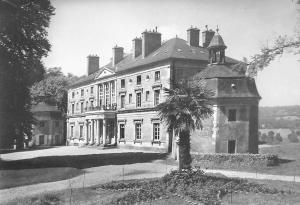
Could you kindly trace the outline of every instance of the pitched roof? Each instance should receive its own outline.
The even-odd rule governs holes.
[[[44,102],[41,102],[37,104],[32,106],[31,111],[32,112],[60,112],[62,111],[58,110],[57,106],[51,105],[48,104]]]
[[[211,79],[212,78],[234,78],[245,77],[245,75],[233,70],[228,64],[214,64],[210,65],[209,63],[205,69],[195,75],[194,77],[199,78]]]
[[[167,41],[166,41],[157,49],[144,58],[141,55],[135,58],[130,54],[126,55],[122,61],[121,61],[113,67],[111,62],[104,66],[98,71],[92,74],[81,79],[69,87],[73,87],[83,85],[93,81],[97,75],[101,72],[104,67],[109,69],[117,73],[122,72],[138,67],[150,64],[164,60],[173,58],[178,59],[184,59],[204,61],[208,62],[208,58],[209,56],[207,48],[190,46],[185,40],[178,38],[173,38]],[[233,64],[240,62],[226,56],[226,62]]]
[[[217,33],[213,36],[212,40],[211,40],[209,45],[208,48],[214,48],[218,47],[222,48],[226,48],[226,46],[223,40],[223,39],[219,33]]]

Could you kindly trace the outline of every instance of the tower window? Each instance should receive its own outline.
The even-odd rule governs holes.
[[[229,121],[236,121],[236,117],[237,111],[236,109],[229,109],[228,120]]]

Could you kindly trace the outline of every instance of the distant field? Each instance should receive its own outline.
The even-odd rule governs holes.
[[[272,174],[293,175],[300,175],[300,143],[288,143],[284,142],[280,144],[272,146],[260,146],[259,151],[260,154],[274,154],[278,155],[281,160],[281,162],[279,166],[271,167],[270,168],[266,170],[261,170],[263,171]]]

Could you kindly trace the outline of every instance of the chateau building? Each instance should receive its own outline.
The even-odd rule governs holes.
[[[33,114],[33,116],[37,122],[33,127],[33,133],[32,142],[34,145],[41,146],[64,145],[65,141],[63,133],[63,123],[64,123],[61,111],[55,106],[47,104],[43,102],[41,102],[31,107],[33,108],[30,110]]]
[[[200,45],[200,29],[190,27],[187,31],[187,40],[176,37],[162,43],[161,34],[156,30],[144,31],[141,38],[133,38],[132,43],[132,53],[125,55],[122,47],[115,46],[112,50],[112,61],[99,69],[99,56],[88,56],[87,76],[81,79],[70,87],[68,91],[68,109],[67,132],[68,143],[72,145],[83,144],[95,146],[101,146],[116,145],[122,147],[132,147],[141,149],[158,150],[166,152],[174,152],[176,145],[176,137],[157,116],[156,105],[164,101],[163,87],[169,88],[171,80],[177,81],[183,78],[205,79],[206,84],[209,89],[213,90],[215,94],[212,99],[214,113],[211,118],[204,120],[203,130],[197,130],[192,133],[191,140],[192,151],[200,152],[251,153],[258,153],[258,105],[260,98],[254,80],[248,77],[244,73],[236,71],[233,67],[240,62],[225,55],[226,46],[219,33],[208,29],[202,32],[202,45]]]

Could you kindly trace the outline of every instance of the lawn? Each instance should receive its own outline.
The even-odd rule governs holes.
[[[132,204],[149,205],[153,204],[162,205],[168,204],[177,205],[186,205],[203,203],[204,204],[212,204],[216,202],[221,202],[221,204],[234,204],[238,205],[255,204],[265,204],[269,205],[286,204],[300,204],[300,183],[291,183],[278,181],[244,180],[228,178],[218,175],[208,175],[198,171],[193,173],[181,174],[174,172],[162,178],[135,180],[116,181],[94,187],[75,189],[68,189],[58,192],[54,192],[42,194],[32,197],[28,197],[16,200],[6,204],[8,205],[17,204],[32,205],[43,204],[51,204],[55,205],[66,204],[80,205],[100,204],[106,205],[111,204]],[[218,199],[219,189],[221,194]]]
[[[62,180],[72,178],[81,174],[83,172],[79,169],[78,169],[70,167],[58,167],[54,168],[44,168],[34,169],[12,170],[0,170],[0,189],[2,189],[20,186],[35,184],[37,183],[50,182]]]

